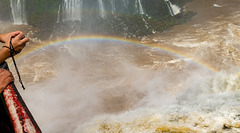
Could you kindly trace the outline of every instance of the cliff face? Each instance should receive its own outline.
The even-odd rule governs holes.
[[[9,0],[0,0],[0,20],[6,21],[11,19],[11,9]]]
[[[151,34],[156,31],[160,32],[165,30],[173,26],[173,25],[180,24],[185,22],[194,15],[192,12],[188,13],[181,13],[173,17],[169,12],[169,6],[165,0],[76,0],[67,2],[62,0],[25,0],[25,5],[24,9],[26,13],[27,24],[28,24],[40,29],[40,33],[53,33],[53,30],[56,29],[60,32],[65,31],[67,35],[69,32],[76,31],[76,33],[80,33],[109,34],[118,35],[128,37],[134,37],[146,35]],[[14,21],[13,16],[11,12],[11,5],[10,7],[11,0],[0,0],[0,13],[1,20]],[[181,8],[185,3],[192,0],[171,0],[172,4],[177,5]]]

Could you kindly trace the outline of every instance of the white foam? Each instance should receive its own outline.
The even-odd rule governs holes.
[[[223,7],[217,4],[213,4],[214,7]]]

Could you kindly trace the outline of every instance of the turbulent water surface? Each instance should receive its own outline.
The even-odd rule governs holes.
[[[69,38],[58,42],[48,42],[45,44],[51,44],[19,58],[18,63],[21,75],[26,85],[26,91],[20,91],[30,109],[43,132],[49,133],[68,132],[80,133],[113,132],[135,133],[186,132],[240,132],[240,93],[239,89],[240,85],[239,61],[240,53],[240,10],[239,12],[240,1],[236,0],[196,0],[184,6],[185,10],[191,9],[197,11],[198,15],[191,21],[165,32],[142,38],[139,43],[128,40],[118,39],[109,36],[82,37]],[[13,26],[5,21],[0,23],[6,28],[1,28],[1,32],[4,32],[18,29],[26,31],[30,30],[27,34],[30,38],[33,33],[34,28],[27,26]],[[32,41],[23,52],[22,55],[32,49],[36,48],[35,44],[41,45],[44,43],[36,38],[31,38]]]

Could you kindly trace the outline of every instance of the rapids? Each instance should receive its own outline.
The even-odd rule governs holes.
[[[106,36],[99,36],[87,37],[77,36],[55,41],[43,42],[34,36],[34,27],[26,26],[17,26],[4,22],[0,22],[4,27],[0,31],[5,32],[19,29],[25,31],[32,41],[26,47],[18,59],[19,69],[26,87],[25,91],[21,90],[21,86],[16,82],[20,92],[33,115],[43,132],[50,133],[113,133],[117,132],[128,133],[150,133],[173,132],[240,132],[240,75],[239,71],[240,45],[240,13],[239,9],[240,1],[236,0],[195,0],[185,5],[184,10],[193,10],[199,14],[186,24],[173,27],[171,30],[144,37],[139,42]],[[15,76],[13,65],[9,65]]]

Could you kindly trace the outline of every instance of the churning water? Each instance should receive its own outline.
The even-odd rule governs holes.
[[[32,46],[30,43],[22,54],[24,55],[18,61],[20,72],[26,85],[26,91],[20,91],[28,106],[42,130],[47,133],[56,133],[61,132],[68,133],[92,133],[101,132],[111,133],[115,132],[134,133],[141,133],[182,132],[240,132],[240,75],[239,71],[240,45],[240,13],[238,9],[240,2],[235,0],[206,1],[196,0],[184,8],[190,8],[192,5],[200,14],[190,22],[183,25],[174,27],[172,30],[159,34],[142,38],[141,43],[139,42],[106,36],[80,36],[49,42],[38,44],[41,46]],[[36,49],[30,52],[26,49]],[[206,22],[202,22],[203,17]]]

